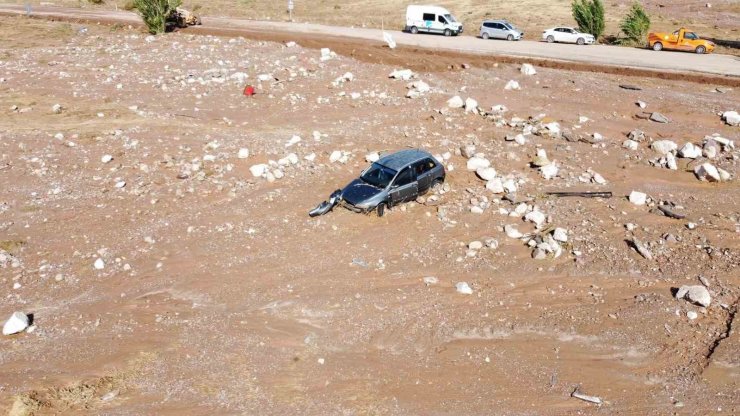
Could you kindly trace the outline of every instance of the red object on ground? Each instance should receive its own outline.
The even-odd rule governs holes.
[[[242,93],[246,96],[252,96],[255,94],[255,90],[253,86],[249,85],[247,85],[244,90],[244,93]]]

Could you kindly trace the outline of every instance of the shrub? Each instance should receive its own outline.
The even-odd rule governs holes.
[[[167,19],[176,8],[180,6],[182,0],[133,0],[134,7],[142,17],[143,20],[148,29],[151,34],[159,34],[165,32],[166,28]]]
[[[646,38],[650,25],[650,18],[640,3],[634,2],[632,5],[630,10],[620,24],[620,28],[626,37],[622,40],[620,40],[621,43],[636,44],[643,44],[646,42]]]
[[[584,33],[592,34],[597,39],[603,34],[605,26],[604,7],[601,0],[574,0],[572,4],[572,11],[573,17],[577,23],[580,31]]]

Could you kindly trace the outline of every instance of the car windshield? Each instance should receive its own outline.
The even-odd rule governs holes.
[[[445,14],[444,16],[448,21],[449,22],[457,22],[457,21],[453,15],[449,14]]]
[[[386,188],[391,181],[395,176],[397,172],[391,169],[377,163],[373,163],[369,169],[365,171],[365,173],[361,175],[360,179],[369,184],[379,188]]]

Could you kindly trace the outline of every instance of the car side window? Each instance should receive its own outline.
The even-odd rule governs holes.
[[[399,174],[394,183],[394,185],[398,186],[402,186],[407,185],[413,182],[415,176],[412,169],[407,167]]]
[[[423,16],[423,20],[426,21],[434,21],[435,19],[435,15],[430,13],[424,13]]]
[[[693,40],[696,40],[698,37],[693,33],[686,33],[685,36],[685,38]]]
[[[487,28],[492,28],[493,26],[493,24],[491,23],[484,23],[483,26]]]

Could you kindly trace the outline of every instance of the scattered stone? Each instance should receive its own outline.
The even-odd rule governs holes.
[[[541,175],[544,179],[548,180],[552,179],[556,177],[559,171],[558,167],[555,163],[551,163],[551,164],[541,167],[540,170]]]
[[[455,109],[464,107],[465,103],[460,96],[454,96],[447,101],[447,104],[449,108],[455,108]]]
[[[479,171],[477,170],[490,167],[490,161],[482,157],[475,156],[467,160],[466,166],[467,164],[467,170],[472,171]]]
[[[29,327],[29,320],[28,315],[22,312],[14,312],[10,317],[5,323],[3,327],[3,335],[11,335],[19,333],[25,330]]]
[[[642,109],[644,109],[648,106],[647,105],[645,102],[641,101],[637,101],[636,104],[637,105]]]
[[[551,164],[551,162],[548,158],[546,151],[543,149],[538,149],[535,157],[532,161],[532,165],[536,167],[543,167]]]
[[[249,149],[245,148],[240,148],[237,155],[238,159],[246,159],[248,158],[250,154]]]
[[[568,234],[567,230],[557,227],[553,232],[553,239],[559,242],[567,242],[568,240]]]
[[[478,111],[478,102],[474,99],[470,97],[468,97],[465,102],[465,112],[472,112],[477,113]]]
[[[415,73],[412,70],[408,69],[404,69],[400,70],[395,70],[389,74],[389,78],[398,79],[406,81],[408,81],[414,77],[415,77]]]
[[[496,194],[504,193],[505,191],[502,181],[500,178],[495,178],[493,179],[488,181],[486,185],[486,189]]]
[[[483,180],[487,181],[491,181],[492,180],[496,177],[497,173],[495,169],[491,167],[486,167],[484,168],[480,168],[476,169],[476,175]]]
[[[507,224],[509,225],[505,225],[504,230],[508,238],[519,239],[523,237],[524,235],[517,229],[516,225],[515,225]]]
[[[462,156],[469,159],[470,158],[474,157],[476,152],[476,146],[471,144],[470,144],[465,145],[460,147],[460,151]]]
[[[686,313],[687,317],[691,320],[694,320],[698,318],[698,314],[694,311],[689,311]]]
[[[100,258],[98,258],[94,263],[94,268],[97,270],[103,270],[105,267],[105,262]]]
[[[649,119],[652,121],[665,124],[670,122],[670,120],[665,116],[660,113],[656,112],[651,113],[651,114]]]
[[[513,80],[511,80],[505,85],[504,89],[507,90],[521,90],[521,86],[520,85],[517,81]]]
[[[377,153],[379,152],[370,152],[372,153],[368,153],[365,157],[365,160],[370,163],[373,163],[378,161],[380,157],[381,156]]]
[[[652,143],[651,148],[658,153],[662,155],[666,155],[667,154],[675,151],[678,147],[676,143],[670,140],[659,140]]]
[[[105,164],[106,164],[112,161],[113,160],[113,156],[109,155],[105,155],[101,157],[101,162]]]
[[[438,284],[439,281],[437,277],[432,276],[428,276],[423,278],[423,283],[427,286],[435,285]]]
[[[483,248],[483,243],[480,241],[474,241],[468,244],[468,248],[472,250],[479,250]]]
[[[472,288],[471,288],[467,282],[458,282],[455,287],[458,293],[467,295],[471,295],[473,292]]]
[[[720,182],[722,179],[718,170],[715,166],[709,163],[704,163],[695,167],[694,170],[695,175],[699,180],[711,182]]]
[[[535,224],[536,227],[539,228],[543,225],[546,220],[546,215],[540,211],[534,210],[525,215],[525,220],[529,221]]]
[[[640,206],[645,204],[647,200],[647,194],[640,192],[636,191],[632,191],[629,196],[629,200],[632,204]]]
[[[722,118],[725,122],[727,124],[731,126],[740,126],[740,114],[736,111],[727,111],[722,114]]]
[[[691,302],[704,307],[709,307],[711,303],[711,296],[708,290],[704,286],[698,285],[684,285],[679,288],[675,295],[676,299],[685,299]]]
[[[320,60],[323,61],[327,61],[333,59],[337,57],[337,54],[329,49],[330,48],[321,48],[320,52],[321,54]]]
[[[639,146],[639,143],[636,141],[628,139],[629,140],[624,141],[622,145],[622,147],[623,147],[630,150],[637,150]]]
[[[254,177],[261,177],[266,173],[268,166],[269,165],[263,164],[257,164],[255,165],[254,165],[249,168],[250,172],[253,176]]]
[[[684,158],[695,159],[702,156],[702,150],[700,147],[693,144],[689,142],[684,145],[678,152],[678,156]]]
[[[52,112],[55,114],[59,114],[62,112],[63,108],[60,104],[55,104],[52,108]]]
[[[637,238],[633,238],[632,240],[632,244],[633,246],[640,255],[649,260],[652,260],[653,258],[652,254],[648,248],[639,240]]]
[[[520,70],[523,75],[530,76],[534,75],[537,73],[533,65],[526,63],[522,65]]]

